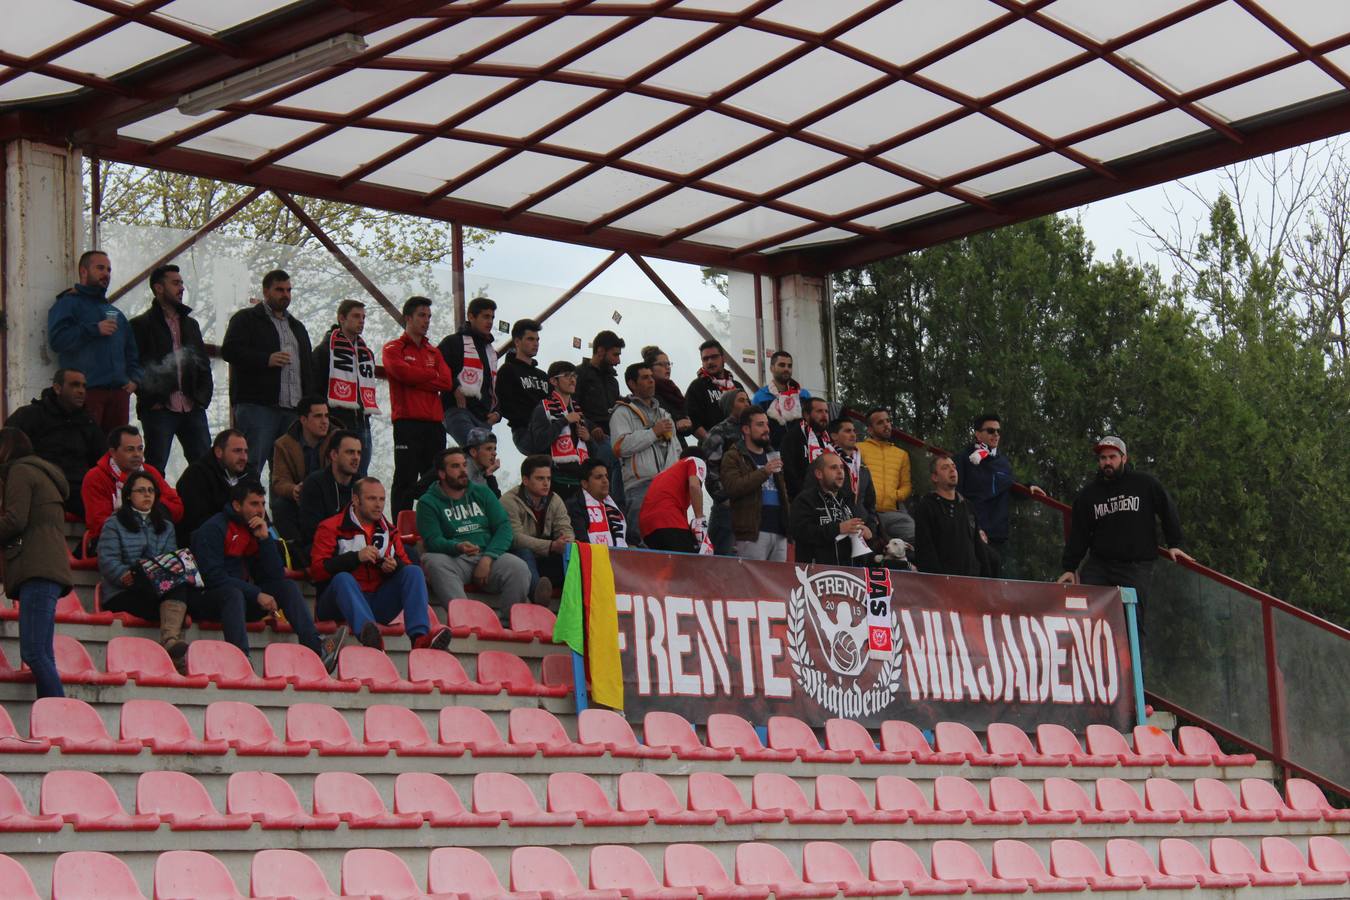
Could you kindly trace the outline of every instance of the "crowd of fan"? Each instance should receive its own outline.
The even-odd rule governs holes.
[[[85,552],[98,557],[102,608],[160,621],[162,644],[181,665],[185,617],[222,622],[225,637],[248,653],[246,622],[281,615],[331,669],[347,633],[368,646],[384,647],[378,626],[401,615],[413,647],[449,648],[450,634],[428,614],[472,585],[494,598],[504,623],[515,602],[551,603],[572,541],[784,561],[791,540],[797,562],[874,564],[948,574],[996,576],[1007,555],[1010,464],[997,452],[1002,428],[997,414],[979,416],[970,448],[933,464],[931,493],[913,502],[909,455],[893,441],[889,411],[873,408],[863,418],[867,435],[793,380],[792,354],[777,349],[770,360],[771,380],[752,395],[731,374],[723,348],[713,339],[701,344],[699,372],[683,392],[672,379],[672,360],[654,345],[621,370],[625,341],[608,329],[594,336],[589,358],[537,366],[541,323],[524,318],[513,323],[509,354],[500,362],[492,343],[497,305],[483,296],[470,302],[464,324],[437,344],[430,341],[432,302],[415,296],[403,305],[404,330],[379,355],[389,387],[394,454],[390,491],[367,473],[377,401],[375,352],[364,342],[364,304],[345,299],[317,346],[290,307],[291,277],[279,269],[263,276],[261,300],[231,315],[219,353],[230,366],[229,399],[234,426],[211,436],[205,415],[214,391],[210,362],[177,266],[159,266],[150,276],[151,306],[130,321],[106,298],[112,267],[107,254],[91,250],[79,259],[79,282],[56,298],[48,316],[48,340],[60,363],[50,389],[11,416],[0,433],[0,476],[5,480],[0,542],[6,545],[5,588],[20,604],[21,656],[34,672],[40,696],[61,694],[51,649],[54,605],[71,584],[63,518],[86,524]],[[143,564],[189,548],[204,585],[158,583]],[[497,425],[502,421],[522,454],[521,483],[503,494],[497,486]],[[316,617],[347,623],[324,642],[289,568],[316,584]],[[387,515],[414,508],[420,547],[408,548]],[[173,487],[162,476],[175,438],[189,464]],[[141,429],[128,424],[133,396]]]

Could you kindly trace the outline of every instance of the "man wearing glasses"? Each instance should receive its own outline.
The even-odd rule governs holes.
[[[727,417],[719,402],[724,393],[744,389],[743,385],[735,380],[725,366],[725,355],[722,347],[716,340],[706,340],[700,346],[701,368],[685,392],[689,416],[692,421],[695,435],[700,442],[707,436],[707,432]]]
[[[1001,438],[1001,421],[997,414],[989,412],[980,414],[972,420],[973,442],[955,457],[958,477],[958,491],[972,506],[978,527],[986,536],[988,545],[999,555],[998,575],[1006,578],[1017,577],[1008,548],[1010,490],[1015,481],[1011,462],[999,449]],[[1032,484],[1029,489],[1034,494],[1045,495],[1041,488]]]

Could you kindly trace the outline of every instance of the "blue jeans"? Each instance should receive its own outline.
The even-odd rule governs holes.
[[[249,642],[245,623],[263,618],[267,614],[256,602],[248,599],[239,587],[229,584],[212,587],[197,593],[189,600],[189,612],[194,618],[220,622],[225,639],[249,656]],[[275,598],[278,608],[295,632],[299,643],[322,656],[322,646],[313,618],[297,583],[288,579],[262,583],[258,587]]]
[[[562,564],[562,557],[549,554],[541,560],[531,549],[522,547],[511,549],[510,553],[525,562],[530,575],[530,580],[528,597],[533,599],[535,589],[539,582],[541,575],[549,577],[556,589],[561,587],[564,575]]]
[[[363,592],[354,576],[348,572],[341,572],[334,576],[320,598],[316,608],[321,619],[345,619],[354,633],[359,634],[364,626],[372,621],[387,625],[402,611],[404,618],[404,629],[411,640],[429,631],[428,593],[425,576],[418,565],[406,565],[401,567],[373,593]]]
[[[480,418],[468,409],[455,406],[451,406],[444,414],[443,423],[446,432],[452,437],[454,446],[465,448],[470,431],[476,428],[491,429],[486,421]]]
[[[243,432],[248,443],[249,462],[261,479],[263,467],[271,460],[274,444],[298,418],[295,410],[249,403],[240,403],[233,406],[234,427]]]
[[[146,463],[163,473],[169,458],[174,438],[178,439],[186,462],[190,464],[206,454],[211,448],[211,438],[205,409],[197,408],[190,412],[178,413],[163,409],[145,411],[140,417],[144,435]]]
[[[37,697],[64,697],[54,655],[55,612],[58,599],[66,592],[62,586],[50,580],[31,577],[20,586],[19,595],[20,656],[33,672],[36,681]]]

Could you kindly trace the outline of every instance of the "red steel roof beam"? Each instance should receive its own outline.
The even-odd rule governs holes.
[[[1315,64],[1326,74],[1338,82],[1343,88],[1350,89],[1350,79],[1344,71],[1322,55],[1314,52],[1309,45],[1282,21],[1271,14],[1260,5],[1252,0],[1234,0],[1237,4],[1278,36],[1298,53],[1302,58]]]

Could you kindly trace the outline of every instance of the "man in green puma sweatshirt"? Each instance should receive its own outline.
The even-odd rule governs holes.
[[[441,453],[437,462],[437,481],[416,503],[417,527],[423,543],[421,563],[430,583],[430,603],[445,610],[450,600],[466,596],[466,583],[473,582],[478,592],[495,595],[498,615],[504,625],[508,625],[511,605],[526,601],[530,580],[528,568],[520,558],[510,554],[513,532],[508,516],[500,502],[486,486],[469,482],[466,452],[460,448],[450,448]]]

